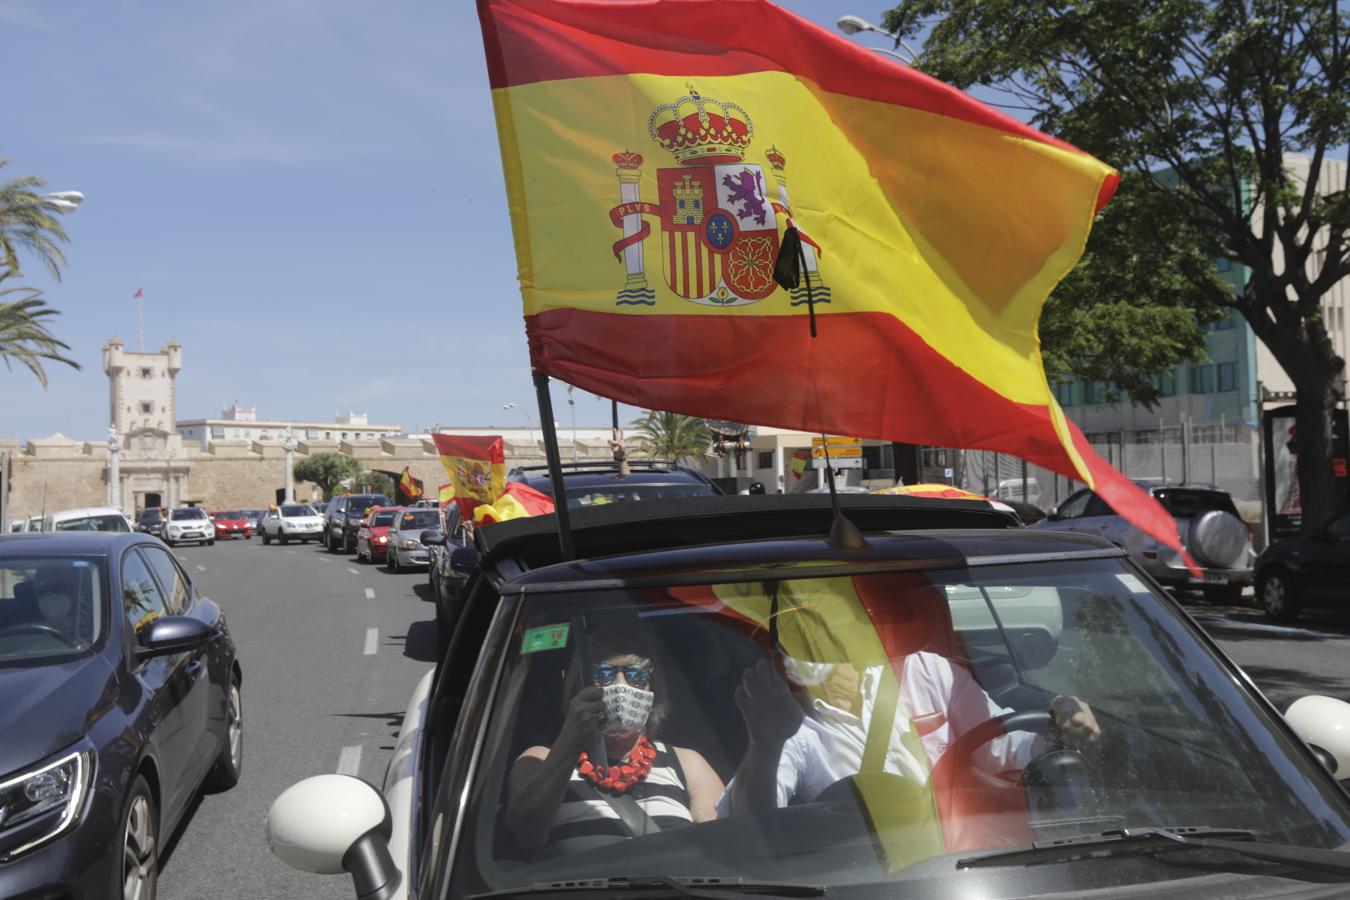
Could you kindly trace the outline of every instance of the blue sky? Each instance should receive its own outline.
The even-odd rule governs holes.
[[[349,408],[413,431],[436,424],[524,425],[520,411],[502,411],[505,402],[533,403],[508,217],[476,13],[470,0],[242,0],[222,4],[105,0],[0,0],[0,27],[7,35],[0,82],[9,85],[0,154],[11,159],[0,179],[38,174],[52,190],[81,190],[87,201],[67,219],[69,269],[55,284],[31,261],[24,273],[64,315],[53,326],[84,370],[51,365],[46,392],[26,371],[0,372],[0,436],[102,438],[107,428],[107,390],[100,347],[115,334],[134,350],[137,338],[136,288],[145,290],[145,347],[155,350],[174,336],[185,345],[176,406],[180,419],[213,417],[235,400],[269,418],[323,420]],[[783,4],[828,26],[844,11],[879,20],[884,3],[843,6],[802,0]],[[609,405],[586,396],[577,401],[578,423],[605,424]],[[557,418],[569,420],[561,388],[557,388]]]

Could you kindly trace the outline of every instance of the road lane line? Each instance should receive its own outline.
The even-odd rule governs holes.
[[[202,571],[202,572],[206,571],[205,567],[201,565],[197,565],[196,568],[198,571]]]
[[[367,629],[366,634],[364,650],[364,655],[375,655],[377,651],[378,633],[378,628],[372,627]]]
[[[317,558],[320,561],[325,562],[329,561],[329,558],[321,556]]]
[[[1334,639],[1338,638],[1343,639],[1348,636],[1343,633],[1335,633],[1240,619],[1233,619],[1218,615],[1206,614],[1194,614],[1193,618],[1202,624],[1210,624],[1244,630],[1261,631],[1302,636]]]
[[[348,571],[352,574],[358,575],[360,574],[359,570],[358,570],[354,568],[348,567],[347,571]]]
[[[296,550],[286,549],[285,552],[292,555],[296,554]]]
[[[336,772],[341,775],[357,776],[359,772],[362,753],[362,745],[351,745],[342,748],[339,759]]]
[[[366,599],[375,599],[375,593],[373,589],[368,587],[369,588],[365,588],[365,595]]]

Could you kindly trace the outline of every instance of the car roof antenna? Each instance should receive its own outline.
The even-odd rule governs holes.
[[[832,549],[846,551],[856,551],[868,549],[869,544],[855,524],[843,515],[839,502],[835,479],[835,471],[830,462],[828,437],[822,434],[822,449],[826,465],[825,469],[832,510],[832,523],[826,542]]]

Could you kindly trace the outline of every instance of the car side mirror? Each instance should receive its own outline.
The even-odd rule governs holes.
[[[444,546],[446,542],[446,536],[440,529],[429,529],[421,532],[420,539],[424,545],[433,545]]]
[[[137,657],[143,659],[189,651],[205,646],[211,635],[211,627],[201,620],[186,616],[166,616],[154,620],[138,637]]]
[[[1052,506],[1046,513],[1045,518],[1052,521],[1060,519],[1059,511],[1057,506]]]
[[[459,575],[468,576],[477,565],[480,555],[476,548],[470,547],[461,547],[452,551],[449,562],[451,571]]]
[[[1294,702],[1285,713],[1285,719],[1296,734],[1314,749],[1335,778],[1340,779],[1350,779],[1350,704],[1334,698],[1318,695],[1307,695]]]
[[[276,798],[268,812],[266,823],[268,843],[273,853],[285,864],[300,871],[322,874],[336,874],[346,871],[352,875],[358,900],[375,900],[392,896],[402,878],[387,847],[392,825],[389,809],[382,795],[366,782],[348,775],[325,774],[302,780],[289,788]]]

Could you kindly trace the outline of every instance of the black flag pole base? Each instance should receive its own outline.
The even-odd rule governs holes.
[[[558,524],[561,561],[567,562],[575,559],[569,512],[561,467],[561,460],[553,412],[548,375],[536,371],[533,376],[549,472]]]

